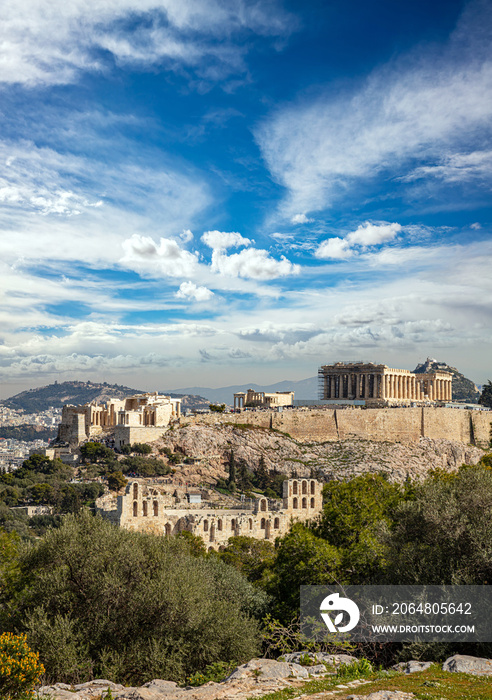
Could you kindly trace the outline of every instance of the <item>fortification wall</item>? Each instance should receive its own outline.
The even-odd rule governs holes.
[[[385,442],[418,442],[421,436],[433,439],[445,439],[466,444],[473,444],[484,449],[489,447],[491,436],[492,413],[470,410],[439,407],[414,407],[416,408],[352,409],[320,409],[308,410],[296,409],[279,412],[266,410],[233,414],[218,414],[198,416],[181,420],[181,424],[199,424],[214,425],[218,423],[239,423],[280,430],[303,442],[319,442],[343,440],[352,438]]]
[[[158,440],[166,430],[166,427],[155,427],[133,426],[115,426],[114,431],[116,446],[120,447],[126,444],[132,444],[142,442],[146,443]]]

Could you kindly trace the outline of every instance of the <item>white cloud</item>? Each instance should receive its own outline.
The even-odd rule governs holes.
[[[346,240],[339,237],[333,237],[322,242],[315,252],[315,257],[322,259],[337,259],[342,260],[350,257],[355,253],[351,249],[348,242]]]
[[[122,243],[124,254],[120,261],[123,265],[142,273],[159,274],[172,277],[189,277],[194,274],[198,263],[197,253],[191,253],[181,248],[175,240],[161,237],[158,245],[151,237],[135,234]]]
[[[315,257],[323,259],[333,259],[343,260],[351,257],[358,252],[356,247],[360,246],[363,252],[368,247],[382,244],[392,240],[402,229],[401,225],[397,223],[385,224],[387,223],[375,224],[366,221],[364,224],[359,225],[357,229],[347,234],[345,238],[333,237],[322,242],[315,251]]]
[[[0,76],[3,82],[38,84],[61,84],[74,81],[81,70],[101,70],[106,63],[101,50],[111,52],[116,62],[148,65],[158,63],[172,69],[176,62],[192,67],[198,75],[209,80],[223,78],[234,72],[245,70],[243,55],[246,49],[232,44],[230,37],[245,28],[264,36],[288,35],[294,27],[294,18],[282,11],[274,0],[266,3],[237,0],[225,3],[220,0],[77,0],[25,0],[21,3],[9,2],[2,7]]]
[[[475,222],[470,225],[470,226],[471,229],[476,230],[480,230],[482,227],[480,223],[479,222]]]
[[[130,152],[126,161],[102,162],[48,147],[39,147],[28,141],[8,142],[0,140],[0,227],[4,234],[0,238],[0,257],[13,264],[21,255],[26,262],[37,261],[76,260],[83,263],[116,265],[122,241],[134,233],[142,235],[150,230],[173,235],[176,230],[192,223],[193,218],[211,202],[208,188],[197,173],[182,173],[169,163],[160,163],[153,167],[151,158],[148,167],[139,166],[137,155]],[[108,138],[106,146],[120,147],[128,153],[128,144],[122,144],[116,136],[115,142]],[[86,135],[82,130],[80,138]]]
[[[216,230],[206,232],[202,235],[201,239],[206,245],[214,250],[224,250],[231,247],[249,246],[252,242],[250,239],[243,237],[240,233],[234,232],[223,232]]]
[[[190,229],[184,229],[181,235],[180,236],[181,240],[185,243],[190,242],[194,239],[194,235]]]
[[[310,223],[314,221],[314,219],[309,218],[303,213],[299,214],[295,214],[291,219],[291,223],[296,224],[303,224]]]
[[[373,224],[366,222],[365,224],[359,225],[356,231],[349,233],[346,237],[347,242],[352,245],[357,245],[368,246],[377,245],[392,240],[402,229],[401,225],[397,223],[385,224]]]
[[[401,179],[406,182],[409,182],[424,178],[430,177],[442,180],[449,183],[461,183],[472,180],[479,180],[490,181],[492,174],[492,150],[485,151],[475,151],[465,154],[451,154],[441,159],[439,165],[423,166],[417,168]]]
[[[300,211],[316,211],[331,206],[335,199],[346,196],[362,181],[369,182],[376,177],[402,176],[415,167],[416,158],[435,171],[420,170],[421,175],[438,174],[442,177],[468,178],[471,171],[490,175],[489,151],[477,155],[477,142],[481,146],[489,137],[489,128],[492,117],[492,61],[488,41],[474,41],[484,27],[490,29],[490,5],[482,3],[483,14],[467,24],[465,38],[458,31],[440,53],[430,48],[426,56],[422,50],[374,71],[361,86],[348,91],[332,91],[308,102],[304,99],[295,104],[281,107],[256,130],[256,138],[271,173],[288,191],[281,213],[290,219]],[[448,154],[448,163],[440,164],[443,152]]]
[[[189,281],[181,284],[179,289],[175,296],[181,299],[192,299],[198,302],[207,301],[215,294],[211,290],[203,286],[196,286],[193,282]]]
[[[266,250],[250,248],[229,256],[225,255],[219,250],[214,250],[212,257],[212,270],[222,275],[234,277],[240,277],[258,280],[268,280],[300,273],[300,266],[293,264],[283,256],[278,260],[272,258]]]

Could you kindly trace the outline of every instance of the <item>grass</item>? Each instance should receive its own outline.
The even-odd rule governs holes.
[[[339,700],[343,700],[348,695],[354,694],[365,696],[377,691],[386,690],[396,690],[414,694],[417,700],[492,700],[492,677],[482,677],[461,673],[453,673],[441,670],[440,665],[435,664],[427,671],[405,674],[381,671],[367,675],[364,679],[372,682],[351,689],[345,692],[339,691],[335,697]],[[289,688],[266,694],[257,700],[289,700],[300,695],[312,695],[336,689],[336,685],[344,684],[344,680],[331,676],[327,678],[310,681],[294,688]]]

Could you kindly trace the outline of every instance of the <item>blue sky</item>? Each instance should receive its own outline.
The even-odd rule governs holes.
[[[313,376],[321,363],[362,359],[410,369],[429,355],[454,365],[479,384],[492,377],[491,358],[492,7],[490,1],[298,0],[25,0],[4,3],[0,12],[0,363],[1,397],[58,379],[107,380],[147,389],[254,382],[264,384]]]

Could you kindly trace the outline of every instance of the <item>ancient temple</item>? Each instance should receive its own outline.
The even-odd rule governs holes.
[[[383,364],[356,362],[349,363],[338,362],[334,364],[322,366],[318,371],[320,400],[333,401],[339,400],[348,401],[363,400],[367,406],[385,406],[438,403],[452,401],[452,373],[442,370],[419,374],[413,373],[408,370],[391,368]]]

